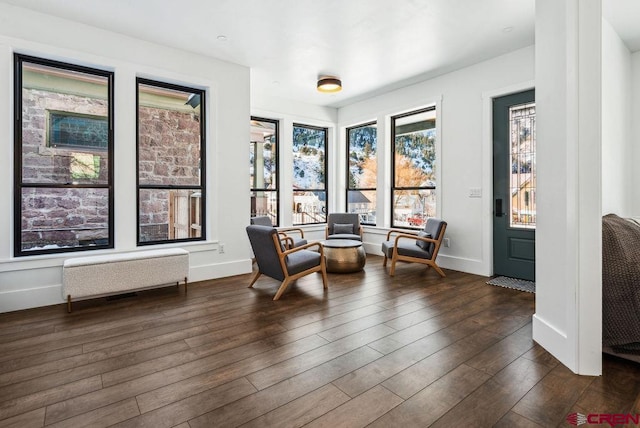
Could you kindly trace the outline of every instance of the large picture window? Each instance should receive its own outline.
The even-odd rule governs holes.
[[[432,107],[392,117],[391,122],[393,159],[392,208],[392,227],[422,228],[427,218],[436,216],[436,154],[435,150],[436,130],[436,107]]]
[[[113,211],[113,73],[101,70],[17,54],[14,56],[15,72],[15,109],[16,115],[14,163],[15,178],[14,207],[15,225],[14,254],[20,256],[97,249],[114,248]]]
[[[327,163],[326,157],[327,141],[327,129],[298,124],[294,124],[293,129],[293,225],[322,223],[326,222],[327,181],[326,177]]]
[[[347,211],[351,213],[358,213],[362,224],[376,225],[377,151],[377,123],[369,123],[347,129],[347,157],[348,161],[347,176]]]
[[[137,160],[138,182],[138,245],[205,239],[205,121],[204,106],[205,94],[203,90],[137,78]]]
[[[279,217],[278,204],[279,200],[278,187],[278,127],[278,121],[274,120],[255,117],[251,117],[251,126],[250,157],[249,161],[250,173],[251,205],[251,217],[258,216],[269,216],[274,226],[279,226]]]

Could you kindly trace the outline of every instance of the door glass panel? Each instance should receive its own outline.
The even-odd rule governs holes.
[[[510,181],[510,227],[517,228],[535,229],[536,219],[536,156],[535,103],[528,103],[510,107],[509,111],[511,150]]]

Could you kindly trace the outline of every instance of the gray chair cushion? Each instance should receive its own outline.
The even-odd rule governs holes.
[[[442,229],[447,223],[441,219],[433,218],[428,218],[424,228],[424,232],[430,234],[434,239],[438,239],[440,235]],[[434,250],[435,244],[431,243],[429,246],[428,250],[431,254]]]
[[[333,226],[333,233],[336,234],[353,234],[354,230],[354,225],[350,223],[344,224],[335,223]]]
[[[297,238],[293,238],[293,246],[294,248],[297,247],[304,245],[305,245],[309,242],[305,239]]]
[[[252,225],[273,226],[271,219],[267,216],[255,216],[257,217],[252,217],[250,220],[250,224]]]
[[[361,241],[361,237],[360,235],[352,234],[332,234],[326,238],[330,240],[335,239],[345,239]]]
[[[430,247],[434,244],[432,243],[420,240],[416,240],[416,245],[422,249],[426,251],[429,251],[429,247]],[[418,234],[419,237],[428,238],[432,238],[431,234],[427,233],[421,230]]]
[[[398,242],[398,254],[400,255],[419,258],[427,259],[431,259],[431,253],[428,251],[426,251],[416,245],[414,240],[400,238]],[[395,240],[391,240],[389,241],[384,241],[382,244],[382,251],[388,258],[392,257]]]
[[[360,228],[359,214],[355,213],[330,213],[327,217],[328,236],[338,233],[339,234],[348,234],[357,235],[359,238],[339,238],[342,239],[356,239],[360,240],[359,234]],[[336,224],[340,225],[344,225],[349,224],[353,225],[353,229],[349,233],[334,231],[334,227]]]
[[[270,226],[250,225],[246,229],[258,267],[260,272],[275,279],[282,281],[285,277],[281,267],[278,255],[273,239],[273,235],[277,235],[276,229]]]
[[[273,227],[272,222],[270,217],[266,216],[257,216],[250,218],[250,225],[256,225],[269,226]],[[308,244],[308,240],[301,238],[296,238],[292,236],[291,237],[293,240],[293,248]]]
[[[292,275],[314,267],[320,265],[320,253],[314,251],[308,250],[301,250],[286,256],[285,261],[289,274]]]

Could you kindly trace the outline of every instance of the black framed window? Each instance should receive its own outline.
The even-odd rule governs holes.
[[[21,256],[109,248],[114,247],[113,128],[113,72],[18,54],[14,54],[15,123],[14,144],[14,216],[15,220],[14,255]]]
[[[417,228],[422,228],[427,218],[436,216],[436,154],[435,148],[436,132],[436,111],[435,106],[391,117],[392,151],[393,155],[392,172],[392,227]]]
[[[324,128],[298,124],[293,124],[293,225],[326,223],[327,202],[327,159],[328,129]]]
[[[279,209],[278,172],[279,122],[275,120],[256,117],[251,116],[250,130],[251,134],[249,167],[250,171],[251,206],[251,217],[258,216],[269,216],[274,226],[279,226]]]
[[[376,199],[377,177],[377,124],[373,122],[353,127],[347,128],[346,132],[347,144],[347,158],[348,162],[346,199],[347,212],[359,214],[361,224],[376,225]]]
[[[201,240],[206,239],[205,226],[205,193],[205,90],[160,82],[137,77],[137,167],[138,245]]]

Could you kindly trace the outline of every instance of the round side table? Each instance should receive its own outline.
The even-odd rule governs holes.
[[[361,242],[356,240],[340,239],[329,239],[321,242],[324,248],[324,252],[327,272],[336,273],[349,273],[361,271],[364,267],[366,262],[366,254]]]

